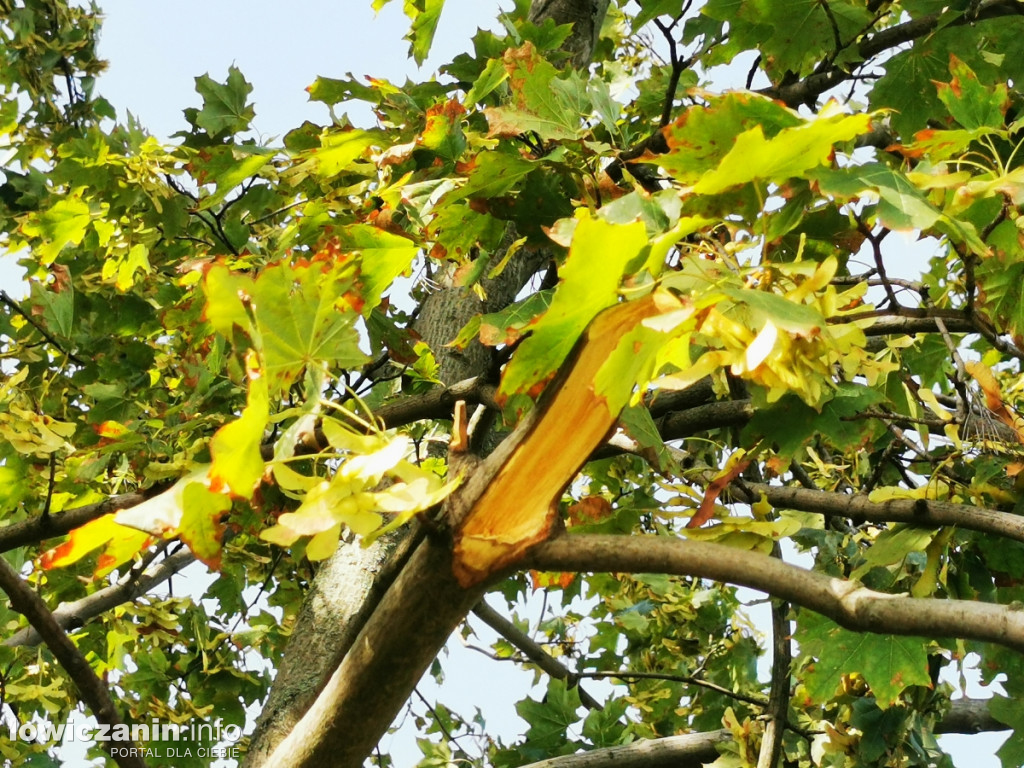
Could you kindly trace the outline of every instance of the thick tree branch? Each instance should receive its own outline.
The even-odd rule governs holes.
[[[706,763],[716,760],[719,756],[716,745],[732,741],[731,731],[722,729],[716,731],[636,741],[630,744],[553,758],[529,764],[523,768],[701,768]]]
[[[846,581],[780,562],[773,558],[714,543],[657,537],[565,534],[535,547],[522,565],[540,570],[557,571],[656,573],[693,576],[749,587],[809,609],[826,616],[847,629],[888,634],[951,637],[992,642],[1024,653],[1024,612],[1009,606],[957,600],[936,600],[905,597],[876,592],[856,582]]]
[[[90,708],[98,723],[112,727],[123,724],[106,684],[97,676],[89,663],[67,636],[41,598],[4,559],[0,556],[0,587],[9,597],[12,609],[25,616],[79,690],[83,702]],[[120,768],[144,768],[145,763],[135,750],[118,750],[111,755]]]
[[[288,683],[273,685],[257,721],[257,727],[245,759],[245,765],[264,765],[278,744],[287,737],[325,687],[332,671],[336,669],[390,585],[422,538],[422,530],[402,530],[393,535],[381,537],[371,547],[343,546],[321,565],[296,620],[296,628],[301,627],[300,642],[290,642],[277,670],[277,679]]]
[[[467,590],[460,588],[452,573],[451,542],[425,537],[377,605],[322,692],[286,738],[279,742],[264,764],[280,768],[330,765],[336,768],[360,767],[453,630],[483,594],[483,585]]]
[[[972,734],[984,732],[997,732],[1011,730],[1009,726],[995,719],[989,712],[989,700],[959,699],[951,702],[950,711],[934,726],[934,734]]]
[[[166,558],[149,571],[133,577],[131,573],[122,581],[75,601],[61,605],[51,614],[57,625],[63,631],[78,628],[90,620],[121,604],[134,600],[170,578],[195,561],[195,557],[189,549],[183,548],[178,552]],[[37,630],[31,626],[20,630],[3,641],[3,645],[10,647],[37,645],[44,640]]]
[[[34,518],[0,528],[0,552],[5,552],[19,547],[37,543],[45,539],[65,535],[72,530],[109,513],[133,507],[165,489],[164,485],[148,489],[141,493],[130,493],[111,497],[101,502],[72,509],[57,514]]]

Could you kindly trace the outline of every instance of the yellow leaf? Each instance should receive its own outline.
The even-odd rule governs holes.
[[[212,439],[210,448],[213,459],[210,471],[211,490],[218,491],[226,487],[231,494],[244,498],[251,497],[264,472],[265,465],[261,452],[263,434],[269,419],[269,392],[266,378],[263,374],[254,351],[250,350],[247,355],[246,365],[249,382],[248,402],[239,419],[220,428]]]
[[[316,535],[311,539],[306,548],[306,556],[312,561],[318,561],[326,559],[334,553],[338,546],[341,528],[341,524],[336,524],[331,528]]]
[[[953,416],[944,408],[940,405],[933,391],[925,387],[918,388],[918,395],[922,402],[936,415],[944,422],[950,422]]]

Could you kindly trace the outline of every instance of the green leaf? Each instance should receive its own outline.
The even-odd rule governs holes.
[[[898,526],[881,532],[875,539],[872,545],[864,554],[864,561],[849,575],[853,579],[862,579],[867,572],[876,567],[885,567],[902,565],[910,553],[925,551],[937,534],[934,529],[921,528],[913,526]]]
[[[734,145],[716,168],[702,176],[694,187],[696,194],[716,194],[731,188],[754,180],[771,181],[778,183],[797,176],[828,161],[835,143],[847,141],[870,129],[871,117],[868,113],[849,116],[823,116],[797,127],[784,129],[771,139],[766,139],[762,127],[757,126],[737,136]]]
[[[530,726],[526,737],[531,746],[543,750],[557,749],[564,741],[567,728],[581,720],[577,712],[581,705],[578,689],[568,687],[564,681],[550,678],[544,701],[538,702],[529,699],[519,702],[516,706],[516,711]]]
[[[217,331],[230,339],[236,326],[248,333],[260,354],[272,393],[277,393],[297,379],[307,366],[328,364],[349,367],[359,366],[366,360],[355,325],[364,300],[357,290],[358,260],[324,252],[312,260],[298,263],[279,262],[264,269],[257,278],[231,273],[220,263],[208,270],[205,282],[206,298],[205,316]],[[377,286],[380,276],[371,278],[370,285]]]
[[[321,147],[305,153],[307,159],[292,170],[288,177],[298,183],[304,174],[312,173],[322,178],[331,178],[348,169],[370,147],[381,143],[381,137],[377,131],[366,131],[350,128],[345,130],[328,132],[321,135]]]
[[[225,147],[214,155],[215,162],[204,165],[202,182],[215,185],[215,189],[211,194],[201,197],[198,210],[206,210],[223,202],[227,196],[243,182],[259,173],[273,160],[274,150],[255,147]]]
[[[70,284],[59,289],[55,286],[44,287],[38,283],[32,283],[31,288],[32,298],[35,305],[43,308],[43,318],[44,324],[48,331],[63,339],[72,339],[74,331],[74,288]]]
[[[410,42],[410,52],[417,64],[422,65],[430,50],[444,4],[444,0],[404,0],[404,10],[406,15],[412,22],[409,32],[406,37]]]
[[[638,443],[643,458],[660,472],[667,475],[671,472],[679,470],[678,463],[673,457],[672,452],[662,439],[655,423],[647,407],[643,405],[636,405],[624,409],[620,415],[620,421],[627,435]]]
[[[754,47],[760,50],[765,59],[765,67],[776,81],[788,72],[803,76],[810,73],[817,62],[828,55],[836,55],[835,36],[844,41],[855,39],[872,22],[871,15],[863,3],[831,1],[827,7],[817,0],[709,0],[702,12],[714,18],[730,22],[730,35],[740,48]]]
[[[203,106],[196,115],[195,124],[212,136],[224,133],[236,134],[248,130],[251,121],[255,115],[253,107],[247,100],[252,91],[252,87],[245,79],[239,69],[232,65],[228,71],[228,77],[225,83],[221,84],[211,79],[208,74],[195,78],[197,92],[203,97]]]
[[[796,638],[805,656],[816,657],[808,671],[805,682],[808,692],[816,703],[828,701],[837,693],[843,674],[859,673],[865,678],[880,707],[887,708],[897,702],[901,693],[910,685],[930,686],[927,655],[928,642],[919,638],[851,632],[816,614],[804,612],[800,617]]]
[[[419,250],[418,246],[407,238],[387,232],[371,225],[354,224],[340,230],[337,234],[337,244],[344,251],[357,252],[360,256],[359,289],[364,302],[362,313],[366,317],[371,310],[380,304],[381,297],[399,276],[407,273]]]
[[[92,219],[90,207],[77,193],[61,198],[49,208],[39,214],[28,219],[21,227],[21,232],[31,237],[43,238],[45,242],[37,248],[43,264],[51,264],[66,245],[77,245],[81,242]]]
[[[822,192],[848,201],[872,192],[879,197],[878,215],[883,225],[895,230],[928,230],[940,220],[941,212],[928,201],[927,197],[902,174],[879,163],[868,164],[840,169],[820,168],[809,174],[820,186]]]
[[[683,5],[683,0],[642,0],[640,12],[636,14],[632,22],[632,28],[634,32],[639,31],[646,24],[659,16],[670,16],[674,18],[681,13]]]
[[[1009,738],[1003,744],[997,752],[1005,768],[1024,764],[1024,713],[1017,698],[996,695],[988,703],[989,712],[994,718],[1010,727],[1012,731]]]
[[[770,98],[747,92],[736,92],[711,100],[708,106],[692,106],[663,131],[669,151],[657,157],[657,163],[682,184],[695,184],[707,173],[715,170],[730,151],[737,136],[758,127],[765,137],[772,138],[785,128],[795,128],[803,122],[797,114]]]
[[[307,89],[311,101],[316,101],[324,103],[330,106],[352,100],[359,100],[377,104],[378,98],[378,92],[371,87],[358,82],[349,72],[347,79],[336,79],[324,77],[319,77]]]
[[[999,83],[991,87],[983,86],[971,68],[954,55],[950,57],[950,72],[954,78],[948,83],[937,83],[938,97],[947,108],[955,121],[968,130],[986,127],[1003,128],[1004,118],[1010,103],[1007,85]]]
[[[625,267],[647,244],[645,228],[641,222],[619,225],[584,216],[577,221],[569,254],[560,273],[561,280],[548,310],[532,327],[533,333],[520,346],[502,377],[501,390],[504,394],[525,393],[554,372],[571,351],[580,335],[597,313],[617,302],[619,284]]]
[[[581,120],[592,112],[586,85],[574,72],[560,78],[558,70],[539,54],[532,43],[528,42],[521,47],[509,49],[505,52],[503,61],[512,95],[512,105],[485,109],[489,128],[489,136],[511,137],[534,132],[543,140],[562,140],[579,138],[586,132]]]

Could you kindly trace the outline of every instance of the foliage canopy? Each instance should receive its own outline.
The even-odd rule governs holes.
[[[333,647],[312,698],[336,666],[346,671],[311,700],[261,720],[248,765],[312,765],[327,752],[341,765],[392,764],[373,748],[448,635],[470,610],[502,635],[493,651],[547,674],[546,697],[516,705],[528,728],[513,743],[490,737],[481,716],[415,705],[425,765],[565,765],[574,752],[656,766],[658,754],[723,766],[952,766],[934,736],[948,731],[1013,730],[999,754],[1005,768],[1024,765],[1024,533],[1022,379],[1024,352],[1024,116],[1024,14],[1013,0],[603,0],[520,0],[462,54],[422,83],[321,76],[307,90],[331,111],[327,125],[302,124],[270,145],[253,135],[251,87],[240,70],[196,78],[197,106],[184,109],[189,128],[165,145],[103,100],[97,9],[55,0],[0,0],[0,246],[25,269],[25,285],[0,291],[0,584],[11,600],[0,607],[3,723],[63,722],[82,705],[105,724],[213,719],[244,726],[247,708],[290,680],[281,655],[311,641],[310,595],[356,551],[381,553],[356,610],[329,614],[353,633]],[[422,63],[442,15],[443,0],[408,1],[410,56]],[[950,702],[969,661],[1003,688],[989,703]],[[217,575],[204,596],[168,595],[165,582],[196,559]],[[504,618],[527,590],[545,590],[550,610],[530,632]],[[0,740],[0,756],[17,764],[50,765],[52,744]],[[771,596],[771,628],[754,626],[744,585]],[[358,719],[318,711],[375,691]],[[353,100],[371,104],[377,124],[353,126],[342,110]],[[587,691],[590,677],[615,681],[603,702]]]

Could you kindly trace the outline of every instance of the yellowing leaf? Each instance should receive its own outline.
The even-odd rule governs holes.
[[[45,552],[40,558],[41,567],[47,570],[66,566],[74,563],[95,549],[108,543],[116,536],[129,534],[140,544],[128,556],[138,551],[144,541],[148,541],[148,536],[124,527],[116,522],[115,515],[111,513],[91,521],[71,532],[67,541]]]
[[[211,441],[210,447],[212,459],[209,475],[212,489],[216,491],[226,488],[234,495],[244,498],[249,498],[262,477],[265,465],[261,452],[262,439],[269,417],[269,397],[267,380],[259,366],[254,353],[250,351],[247,360],[247,370],[249,381],[248,403],[238,419],[220,428]]]
[[[547,312],[531,326],[533,334],[522,343],[506,369],[501,384],[501,392],[505,395],[528,392],[554,372],[569,354],[580,335],[597,313],[617,302],[619,284],[626,264],[636,257],[647,244],[646,227],[640,222],[621,225],[590,217],[584,209],[576,226],[568,257],[560,273],[561,281]]]
[[[116,512],[114,518],[119,524],[137,529],[159,537],[168,538],[176,534],[180,527],[184,506],[184,490],[189,484],[197,482],[208,482],[209,465],[202,465],[177,481],[171,488],[131,508]]]
[[[192,482],[185,486],[182,495],[183,512],[180,523],[180,536],[199,560],[214,570],[220,569],[220,555],[224,527],[221,521],[223,516],[231,507],[231,500],[223,494],[212,492],[206,484],[201,482]]]
[[[754,180],[781,182],[801,174],[824,163],[829,159],[835,143],[849,140],[870,130],[871,114],[859,114],[838,118],[820,118],[792,128],[785,128],[772,138],[766,140],[762,126],[757,126],[737,136],[732,148],[717,167],[703,176],[693,188],[696,194],[715,194]]]
[[[305,551],[307,557],[312,561],[320,561],[326,559],[332,555],[337,548],[341,530],[341,524],[339,523],[327,530],[317,534],[310,539]]]
[[[339,475],[344,478],[357,479],[367,486],[376,485],[402,458],[408,450],[409,441],[403,434],[391,440],[374,452],[366,454],[354,456],[343,463],[339,470]]]

